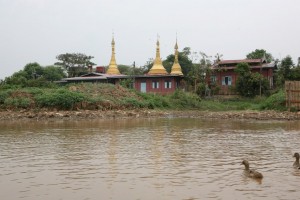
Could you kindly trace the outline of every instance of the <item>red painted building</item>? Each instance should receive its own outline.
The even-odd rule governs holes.
[[[183,74],[178,59],[178,46],[176,41],[175,50],[175,59],[170,73],[168,73],[162,64],[160,54],[159,41],[157,41],[156,56],[152,67],[147,74],[143,75],[131,75],[131,76],[120,74],[119,70],[116,63],[115,54],[115,43],[113,38],[112,43],[112,54],[110,63],[106,72],[104,67],[97,67],[96,72],[92,72],[92,69],[90,69],[90,73],[83,75],[79,77],[66,78],[61,81],[61,83],[80,82],[91,82],[104,83],[119,84],[120,81],[126,79],[133,79],[133,87],[138,91],[147,93],[166,94],[172,93],[176,91],[176,89],[180,87],[183,78]]]
[[[134,79],[134,88],[139,91],[142,92],[148,93],[167,94],[175,92],[175,90],[179,88],[182,78],[182,76],[176,75],[143,75],[139,76],[135,76]]]
[[[175,92],[176,89],[180,87],[181,80],[183,79],[183,74],[178,59],[178,46],[176,41],[175,48],[175,58],[171,71],[171,73],[168,73],[163,65],[160,56],[159,40],[156,44],[157,45],[156,50],[156,56],[152,67],[147,74],[139,76],[135,76],[134,87],[137,90],[141,92],[152,93],[163,94],[167,94]]]
[[[247,63],[250,67],[251,72],[254,73],[256,72],[261,74],[269,81],[269,85],[271,89],[272,88],[274,83],[274,69],[276,68],[276,64],[274,63],[267,63],[265,59],[245,59],[241,60],[224,60],[220,61],[212,66],[211,69],[212,71],[210,77],[208,77],[208,81],[209,85],[214,85],[220,88],[219,93],[223,95],[234,94],[234,91],[231,89],[235,86],[238,75],[235,71],[234,71],[238,63]]]

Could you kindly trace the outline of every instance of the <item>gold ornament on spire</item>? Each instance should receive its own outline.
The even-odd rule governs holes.
[[[175,47],[175,57],[173,65],[171,70],[171,74],[174,75],[183,75],[181,67],[179,63],[178,56],[178,50],[177,37],[176,39],[176,43],[174,49]]]
[[[111,44],[112,46],[112,53],[111,58],[106,74],[112,74],[116,75],[121,73],[120,72],[117,66],[115,56],[115,45],[114,36],[113,36]]]
[[[160,56],[160,52],[159,41],[157,38],[156,49],[156,57],[155,59],[152,67],[148,73],[149,74],[168,74],[166,70],[162,64],[162,62]]]

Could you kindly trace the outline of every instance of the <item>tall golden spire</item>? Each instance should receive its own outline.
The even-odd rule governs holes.
[[[157,38],[156,49],[156,57],[155,59],[152,67],[148,73],[149,74],[168,74],[166,70],[162,64],[162,62],[160,56],[160,52],[159,41]]]
[[[116,63],[115,54],[115,44],[114,37],[113,35],[111,44],[112,46],[112,53],[111,58],[106,74],[120,74],[119,70]]]
[[[173,65],[171,70],[171,74],[176,75],[174,74],[179,75],[183,75],[181,67],[178,60],[178,51],[177,36],[176,38],[176,43],[174,49],[175,47],[175,57]]]

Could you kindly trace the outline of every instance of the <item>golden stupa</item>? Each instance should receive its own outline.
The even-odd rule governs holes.
[[[171,74],[174,75],[183,75],[181,67],[178,60],[178,49],[177,40],[176,38],[175,51],[175,57],[173,65],[171,70]]]
[[[111,44],[112,46],[112,54],[111,58],[106,74],[116,75],[120,74],[120,72],[117,66],[115,56],[115,43],[114,38],[113,36]]]
[[[168,74],[168,73],[162,64],[161,58],[160,57],[160,53],[159,40],[157,40],[156,46],[157,44],[156,51],[156,57],[155,59],[152,67],[148,73],[149,74],[153,75],[160,74]]]

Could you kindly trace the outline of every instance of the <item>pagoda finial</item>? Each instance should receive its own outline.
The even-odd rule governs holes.
[[[175,50],[178,50],[177,37],[177,31],[176,33],[176,39]]]
[[[162,64],[162,62],[160,56],[160,50],[159,35],[157,35],[156,50],[156,56],[152,67],[148,73],[149,74],[168,74],[166,70]]]
[[[114,31],[112,31],[112,43],[111,43],[113,47],[115,45],[114,36]]]
[[[178,75],[183,75],[181,67],[179,63],[178,56],[179,53],[178,52],[177,36],[177,32],[176,35],[176,43],[174,48],[175,50],[175,52],[174,56],[175,56],[173,65],[171,70],[171,74]]]
[[[113,31],[112,38],[112,43],[111,41],[112,49],[112,53],[110,62],[106,73],[109,74],[120,74],[120,73],[117,66],[115,56],[115,44],[114,37],[114,33]]]

